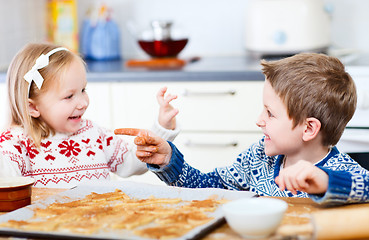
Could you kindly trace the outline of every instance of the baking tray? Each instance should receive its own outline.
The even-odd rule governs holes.
[[[126,181],[99,181],[79,185],[74,188],[55,195],[50,197],[45,200],[36,202],[28,206],[0,216],[0,223],[12,220],[27,220],[33,217],[33,209],[38,208],[45,208],[56,201],[63,203],[72,201],[83,198],[87,195],[93,192],[98,193],[105,193],[114,191],[116,189],[120,189],[131,197],[140,198],[147,198],[151,196],[159,198],[180,198],[184,200],[202,200],[215,195],[221,198],[232,200],[240,198],[246,198],[255,197],[255,194],[247,191],[235,191],[211,188],[199,189],[179,188],[179,187],[155,185],[150,184]],[[71,232],[47,232],[41,231],[21,230],[10,228],[0,227],[0,235],[7,236],[48,239],[113,239],[111,240],[121,239],[144,240],[152,238],[146,238],[135,235],[130,230],[118,230],[100,231],[91,235],[80,234]],[[198,226],[181,237],[176,239],[197,239],[201,238],[211,231],[222,225],[225,221],[220,205],[212,214],[208,214],[214,218],[208,223]]]

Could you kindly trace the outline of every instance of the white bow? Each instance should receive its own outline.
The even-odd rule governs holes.
[[[39,90],[41,88],[44,81],[44,80],[40,73],[37,71],[47,66],[49,63],[49,57],[53,54],[59,51],[63,50],[67,51],[69,50],[63,47],[59,47],[52,50],[46,54],[41,54],[36,60],[36,62],[32,68],[24,75],[24,79],[29,83],[28,90],[28,95],[32,81],[34,81]]]

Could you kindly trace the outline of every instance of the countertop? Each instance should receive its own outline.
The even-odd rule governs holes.
[[[87,77],[89,82],[134,82],[138,81],[142,82],[174,81],[263,81],[264,77],[261,71],[260,60],[249,56],[230,56],[228,57],[204,57],[195,62],[187,63],[182,69],[176,70],[149,70],[141,68],[129,68],[125,66],[125,60],[107,61],[86,61],[87,65]],[[369,75],[369,54],[365,54],[341,58],[341,60],[347,67],[351,71]],[[0,71],[0,83],[5,82],[6,75],[6,71]]]

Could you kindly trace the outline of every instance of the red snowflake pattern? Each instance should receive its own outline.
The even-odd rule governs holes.
[[[79,144],[76,142],[72,140],[68,140],[70,141],[64,141],[57,146],[62,149],[59,152],[67,157],[69,157],[73,154],[75,156],[76,156],[81,152],[81,148],[79,148]]]
[[[13,136],[8,129],[7,131],[3,132],[0,136],[0,142],[7,141],[5,140],[10,140]]]
[[[25,147],[27,155],[31,158],[29,159],[31,159],[35,158],[38,153],[39,155],[39,152],[33,142],[29,139],[25,140],[27,141],[22,141],[21,144]],[[19,150],[21,154],[21,147],[16,145],[13,146],[18,149],[18,152]]]

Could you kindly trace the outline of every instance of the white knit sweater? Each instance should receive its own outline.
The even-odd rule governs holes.
[[[42,140],[40,148],[36,148],[32,140],[25,134],[23,129],[19,127],[13,127],[3,132],[0,136],[0,177],[15,176],[27,176],[35,179],[34,187],[63,188],[70,188],[75,186],[81,182],[100,179],[101,180],[110,178],[110,172],[113,172],[122,177],[126,177],[137,174],[141,174],[147,171],[146,165],[137,159],[136,154],[136,147],[130,139],[120,137],[115,135],[110,131],[100,127],[88,120],[83,120],[80,129],[75,133],[70,135],[58,133],[54,135]],[[160,136],[168,140],[173,140],[178,133],[178,130],[167,130],[163,128],[156,122],[152,130]]]

